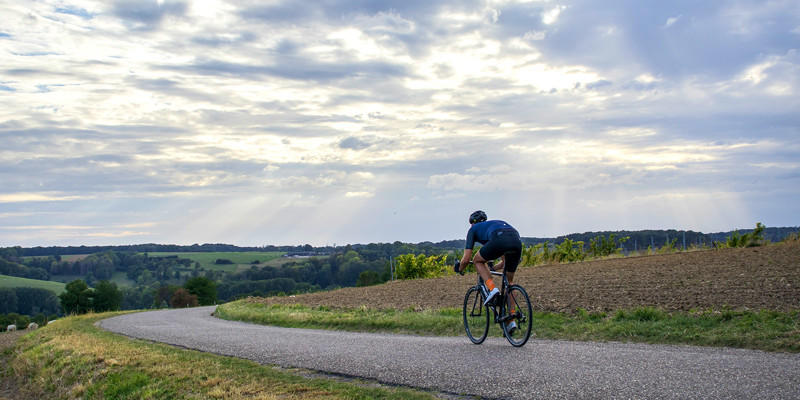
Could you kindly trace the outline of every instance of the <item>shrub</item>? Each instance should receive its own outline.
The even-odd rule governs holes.
[[[615,234],[610,234],[607,239],[603,234],[590,240],[590,244],[589,253],[595,258],[608,256],[617,254],[621,254],[622,249],[621,245],[627,241],[629,237],[620,238],[618,242]]]
[[[446,256],[442,255],[426,256],[423,254],[416,256],[412,254],[405,254],[397,257],[397,265],[396,269],[397,273],[397,278],[406,280],[411,279],[430,278],[448,275],[451,270],[445,267]]]
[[[182,288],[175,291],[171,299],[171,306],[174,308],[179,308],[194,307],[198,306],[198,300],[197,296],[191,294],[185,289]]]
[[[549,248],[549,242],[542,243],[531,246],[525,246],[523,243],[523,249],[520,262],[522,266],[533,266],[547,263],[551,261],[551,254]]]
[[[217,297],[216,283],[212,280],[206,277],[201,277],[199,276],[191,278],[184,284],[184,288],[191,294],[196,295],[200,305],[212,305],[216,303]]]
[[[523,266],[532,266],[538,264],[538,259],[537,254],[542,245],[538,244],[533,246],[527,246],[523,244],[520,264]]]
[[[751,247],[760,246],[766,243],[766,239],[763,237],[765,226],[758,222],[755,229],[752,232],[740,235],[738,231],[734,231],[726,240],[727,247]]]
[[[555,246],[555,250],[552,255],[552,260],[560,263],[563,262],[570,262],[581,261],[586,258],[586,253],[583,248],[585,242],[581,241],[574,242],[570,239],[566,239],[560,244]]]
[[[359,287],[371,286],[380,283],[380,280],[377,272],[370,270],[365,271],[361,272],[356,283],[356,286]]]
[[[677,242],[677,238],[674,238],[672,241],[668,242],[656,252],[659,254],[670,254],[676,252],[677,250],[675,247]]]

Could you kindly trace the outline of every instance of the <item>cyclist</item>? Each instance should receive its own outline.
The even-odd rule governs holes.
[[[488,294],[484,304],[488,304],[499,292],[492,279],[487,262],[499,258],[500,262],[494,266],[495,270],[504,268],[510,285],[513,281],[514,274],[520,261],[522,245],[518,231],[509,224],[500,220],[487,220],[487,214],[483,211],[479,210],[472,213],[469,218],[470,228],[467,234],[465,251],[461,261],[455,267],[456,272],[460,273],[472,260],[485,284]],[[483,245],[473,259],[473,248],[476,241]],[[511,325],[513,329],[517,324],[512,320]]]

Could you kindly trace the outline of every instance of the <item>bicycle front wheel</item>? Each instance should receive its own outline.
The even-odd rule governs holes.
[[[521,347],[529,340],[532,328],[532,307],[528,296],[524,288],[518,285],[512,285],[508,288],[507,301],[505,312],[508,317],[501,325],[507,339],[514,347]],[[511,320],[515,322],[516,328],[511,324]]]
[[[472,287],[467,292],[464,300],[463,311],[463,320],[465,329],[468,337],[475,344],[481,344],[486,338],[488,333],[490,322],[490,315],[488,306],[483,306],[484,298],[480,290],[476,287]]]

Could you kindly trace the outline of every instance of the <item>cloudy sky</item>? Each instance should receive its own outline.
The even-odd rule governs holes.
[[[0,246],[162,243],[313,244],[440,241],[465,237],[468,215],[477,208],[513,224],[525,236],[543,237],[599,230],[675,229],[715,232],[741,228],[800,225],[800,3],[795,0],[668,1],[458,1],[276,0],[270,1],[0,0]]]

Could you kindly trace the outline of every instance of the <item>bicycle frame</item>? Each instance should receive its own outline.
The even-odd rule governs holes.
[[[495,324],[500,324],[504,335],[509,342],[516,347],[524,346],[530,337],[532,324],[531,316],[532,312],[529,296],[523,287],[517,284],[510,284],[506,271],[496,272],[489,263],[489,278],[496,276],[502,277],[499,292],[490,302],[483,304],[488,295],[485,283],[479,273],[477,285],[470,287],[467,291],[463,305],[463,322],[469,338],[475,344],[480,344],[486,339],[492,319]],[[511,333],[519,329],[523,336],[517,337]],[[508,330],[510,322],[517,322],[514,326]],[[513,314],[509,315],[509,310],[514,310]],[[490,308],[493,314],[489,314]]]
[[[503,317],[499,316],[507,313],[504,312],[507,305],[506,290],[510,285],[506,275],[505,270],[501,273],[490,269],[490,274],[496,276],[502,276],[502,282],[499,295],[491,302],[487,305],[492,309],[494,316],[494,322],[495,324],[504,322],[516,318],[516,315],[507,315]],[[481,291],[485,292],[484,279],[478,275],[478,281],[476,288]],[[497,309],[498,303],[500,307],[499,312]]]

